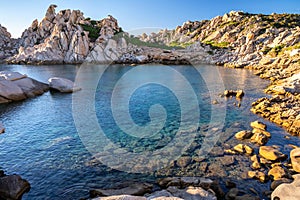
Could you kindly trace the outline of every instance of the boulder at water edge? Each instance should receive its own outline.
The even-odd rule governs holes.
[[[37,81],[17,72],[4,71],[0,71],[0,103],[7,103],[13,101],[19,101],[28,98],[43,94],[44,92],[48,91],[48,85]]]
[[[5,129],[2,123],[0,121],[0,134],[5,132]]]
[[[292,183],[288,184],[282,184],[277,187],[272,194],[271,197],[272,200],[280,199],[285,200],[283,199],[292,200],[299,200],[300,198],[300,176],[299,174],[293,176],[294,180]]]
[[[54,77],[48,80],[50,88],[50,89],[58,91],[64,93],[70,93],[75,92],[81,90],[81,88],[75,86],[75,84],[71,81],[67,79],[64,78]]]
[[[18,175],[7,175],[9,176],[4,176],[0,178],[0,199],[16,200],[21,199],[21,198],[24,193],[29,191],[30,187],[30,185],[27,181],[23,179]]]

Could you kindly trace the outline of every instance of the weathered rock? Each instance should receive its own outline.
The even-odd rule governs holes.
[[[231,165],[235,163],[235,160],[233,156],[231,156],[225,155],[225,156],[217,158],[216,159],[216,160],[221,162],[222,165],[227,166]]]
[[[5,129],[2,123],[0,121],[0,134],[4,133],[5,131]]]
[[[244,95],[244,91],[242,90],[235,90],[237,91],[233,90],[225,90],[224,92],[224,96],[227,97],[231,97],[233,96],[239,99],[243,97]]]
[[[182,187],[195,186],[200,186],[206,188],[210,188],[210,187],[213,183],[213,181],[209,179],[200,177],[168,177],[166,178],[162,178],[157,180],[158,185],[162,188],[167,188],[171,186],[174,186],[182,188]]]
[[[253,121],[255,122],[251,122],[250,126],[253,128],[264,130],[265,130],[267,126],[263,123],[258,121]]]
[[[148,200],[146,199],[148,198],[139,196],[125,195],[117,195],[113,196],[105,197],[100,197],[92,199],[93,200]]]
[[[246,195],[238,196],[234,199],[237,200],[260,200],[260,198],[256,196],[253,196],[249,194],[244,194]]]
[[[281,179],[273,181],[271,184],[271,189],[274,190],[280,185],[284,183],[291,183],[292,181],[292,180],[285,178],[281,178]]]
[[[107,196],[124,195],[129,195],[142,196],[147,193],[149,193],[152,191],[152,187],[154,187],[150,184],[142,183],[137,183],[135,184],[131,184],[128,186],[123,188],[115,189],[95,189],[90,191],[90,193],[91,197],[102,196]]]
[[[239,192],[240,191],[236,188],[232,188],[232,190],[231,188],[227,194],[226,193],[225,199],[228,200],[235,199],[237,196]]]
[[[239,144],[235,146],[234,145],[233,150],[235,150],[237,152],[241,153],[245,153],[249,155],[251,155],[253,153],[253,149],[247,145],[241,144]]]
[[[0,71],[0,81],[2,77],[4,79],[10,81],[12,81],[19,80],[25,78],[27,78],[27,75],[20,74],[19,72],[5,71]]]
[[[163,191],[158,191],[151,194],[149,194],[151,195],[147,197],[147,200],[165,200],[163,199],[170,200],[182,200],[182,198],[176,197],[174,197],[171,193],[166,190],[161,190]]]
[[[259,154],[263,157],[268,160],[274,161],[279,160],[283,160],[287,158],[287,156],[279,151],[279,150],[271,146],[261,146],[259,149]]]
[[[235,134],[236,139],[242,140],[251,138],[253,134],[251,131],[247,131],[243,130],[245,131],[240,131]]]
[[[167,189],[167,191],[171,193],[173,196],[188,200],[194,200],[198,199],[205,200],[216,200],[217,198],[215,195],[207,191],[206,191],[200,187],[196,187],[190,186],[185,189],[179,189],[175,187],[172,186]]]
[[[0,83],[0,96],[4,97],[4,98],[9,100],[18,101],[26,99],[26,96],[20,87],[12,81],[6,80],[1,80]]]
[[[237,90],[236,93],[236,98],[242,98],[244,95],[244,91],[242,90]]]
[[[292,183],[285,183],[278,186],[273,192],[271,196],[271,199],[286,199],[293,200],[300,199],[300,175],[295,175],[293,176],[294,180]]]
[[[267,131],[260,129],[254,128],[252,131],[253,134],[259,134],[257,133],[262,134],[263,134],[267,136],[269,138],[271,138],[271,133]]]
[[[280,166],[276,166],[274,167],[268,172],[268,176],[274,177],[273,178],[273,180],[281,180],[279,179],[284,178],[288,176],[288,174],[285,169]]]
[[[7,175],[9,176],[4,176],[0,178],[0,199],[16,200],[21,199],[21,198],[24,193],[29,191],[30,187],[30,185],[27,181],[23,179],[18,175]]]
[[[18,101],[23,100],[27,98],[32,97],[43,94],[44,92],[48,91],[49,86],[45,84],[37,81],[19,73],[15,72],[2,71],[1,73],[0,71],[0,103],[5,103],[13,101]]]
[[[70,93],[75,92],[81,90],[81,88],[77,87],[73,82],[69,80],[64,78],[55,77],[48,79],[50,89],[60,91],[58,92],[66,93]]]
[[[297,172],[300,172],[300,148],[295,148],[297,149],[293,149],[290,153],[290,156],[293,169],[294,170]]]
[[[253,169],[260,169],[261,167],[260,162],[257,155],[253,155],[251,158],[252,163],[253,162],[251,166]]]
[[[260,133],[254,133],[250,140],[252,143],[255,143],[261,146],[261,145],[265,145],[269,140],[269,139],[265,134],[258,132]]]
[[[250,178],[254,178],[260,180],[261,182],[265,182],[267,179],[267,177],[265,173],[258,171],[248,171],[248,177]]]
[[[185,157],[181,157],[176,161],[178,162],[176,162],[178,166],[183,168],[189,165],[192,160],[192,158],[188,156],[183,156]]]

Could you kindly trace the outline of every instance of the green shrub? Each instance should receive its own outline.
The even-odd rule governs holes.
[[[91,25],[81,24],[81,26],[85,31],[89,32],[88,36],[93,43],[99,36],[100,28],[96,26]]]
[[[220,43],[213,41],[205,41],[204,43],[211,46],[212,49],[223,48],[228,48],[230,43],[228,42],[218,42]]]

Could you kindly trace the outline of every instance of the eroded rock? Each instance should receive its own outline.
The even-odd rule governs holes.
[[[18,175],[8,175],[0,178],[0,199],[16,200],[21,199],[22,195],[26,192],[28,192],[30,188],[30,184],[25,180],[23,179]]]

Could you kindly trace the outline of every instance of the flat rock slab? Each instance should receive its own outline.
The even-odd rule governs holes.
[[[7,199],[14,200],[21,199],[22,195],[30,189],[30,185],[27,181],[23,179],[18,175],[9,175],[0,178],[0,199]]]
[[[6,80],[1,80],[0,83],[0,96],[4,97],[6,99],[16,101],[22,100],[26,99],[26,96],[22,90],[17,84],[12,81]]]
[[[123,188],[113,189],[98,189],[92,190],[91,189],[90,194],[92,197],[99,196],[107,196],[124,195],[131,195],[142,196],[147,193],[149,193],[152,191],[152,187],[154,187],[150,184],[142,183],[135,183]]]
[[[1,79],[2,78],[9,81],[13,81],[18,80],[24,78],[28,77],[26,76],[28,75],[24,75],[18,72],[4,71],[0,71],[0,81]]]

